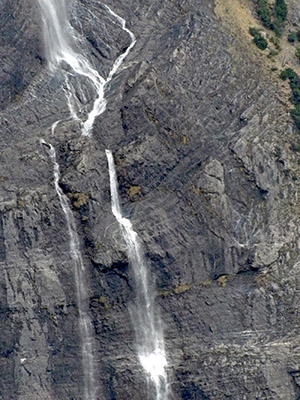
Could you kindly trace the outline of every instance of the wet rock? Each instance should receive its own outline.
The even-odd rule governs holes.
[[[35,0],[1,2],[0,52],[3,61],[0,74],[3,90],[0,96],[0,264],[1,268],[0,289],[0,397],[6,400],[82,399],[83,374],[73,265],[70,258],[67,225],[53,184],[53,167],[46,148],[39,141],[44,138],[55,146],[61,171],[61,188],[71,195],[83,257],[88,273],[90,311],[97,343],[99,399],[139,399],[147,398],[147,382],[137,357],[130,309],[135,305],[134,279],[119,230],[111,211],[108,172],[104,149],[111,148],[115,157],[124,214],[130,218],[142,241],[150,273],[157,286],[157,299],[163,320],[173,399],[256,399],[293,400],[299,396],[299,233],[299,180],[292,178],[300,175],[295,131],[276,78],[269,75],[242,36],[234,37],[215,15],[211,1],[142,1],[114,2],[111,7],[126,19],[128,26],[136,35],[137,43],[107,89],[107,111],[96,120],[91,141],[81,137],[80,125],[70,119],[61,77],[48,72],[41,42],[41,21]],[[75,1],[71,13],[71,22],[86,38],[84,52],[96,69],[106,76],[116,58],[129,43],[128,37],[98,1]],[[85,114],[95,96],[89,84],[79,97]],[[295,22],[300,9],[295,0],[290,0],[290,19]],[[52,134],[50,127],[56,120],[61,120]]]

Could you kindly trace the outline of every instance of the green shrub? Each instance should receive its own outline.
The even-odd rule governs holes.
[[[286,18],[287,20],[288,9],[285,0],[276,0],[273,6],[270,5],[267,0],[253,0],[256,4],[256,11],[258,16],[262,23],[265,27],[274,31],[276,36],[280,37],[284,29]]]
[[[300,48],[298,47],[295,52],[296,57],[300,60]]]
[[[250,29],[249,27],[249,32],[254,38],[255,36],[260,34],[260,31],[256,28],[252,27]]]
[[[293,118],[295,122],[298,129],[300,129],[300,104],[297,104],[293,110],[291,111],[291,115]]]
[[[281,73],[280,77],[284,80],[289,79],[290,85],[292,91],[293,97],[293,102],[295,106],[295,108],[291,111],[291,115],[293,118],[298,129],[300,130],[300,78],[296,72],[292,69],[288,68],[281,72]],[[299,51],[300,53],[300,49],[299,47]]]
[[[288,12],[287,4],[286,6],[285,0],[276,0],[274,7],[274,13],[277,19],[283,21],[283,22],[286,21]]]
[[[285,0],[276,0],[274,7],[274,13],[275,19],[272,23],[272,28],[277,36],[281,36],[284,29],[285,23],[285,22],[287,18],[288,9]]]
[[[288,79],[292,79],[296,77],[297,76],[298,76],[296,72],[292,69],[290,68],[286,68],[288,69],[283,70],[280,75],[280,78],[284,80]]]
[[[293,102],[297,104],[298,103],[300,103],[300,84],[293,86],[292,82],[291,84],[290,82],[291,89],[292,87],[293,98]]]
[[[264,26],[270,29],[271,23],[271,14],[269,6],[267,1],[265,0],[257,0],[257,4],[256,6],[257,10],[257,14]]]
[[[296,42],[297,38],[297,34],[294,32],[290,33],[289,33],[288,37],[288,41],[291,43],[292,43]]]
[[[279,53],[277,50],[271,49],[268,55],[268,59],[269,57],[270,59],[278,55]]]
[[[265,38],[264,39],[262,35],[260,35],[256,37],[255,36],[253,40],[257,47],[261,49],[261,50],[265,50],[268,46],[268,44]]]
[[[290,147],[292,151],[296,152],[300,152],[300,145],[295,143],[291,143]]]
[[[280,43],[280,39],[279,41],[278,37],[271,37],[270,40],[270,42],[274,44],[275,48],[279,51],[281,50]]]
[[[300,30],[298,30],[296,34],[298,41],[300,41]]]
[[[289,79],[291,90],[292,88],[293,98],[293,102],[296,104],[300,103],[300,79],[298,75],[293,69],[289,68],[288,68],[281,72],[280,78],[284,80]]]
[[[254,28],[250,28],[249,31],[250,34],[254,37],[253,40],[253,41],[256,45],[258,47],[262,50],[264,50],[268,47],[268,43],[266,39],[262,36],[258,29]]]
[[[284,29],[284,22],[281,20],[277,19],[271,23],[271,28],[269,29],[273,30],[276,35],[276,36],[280,37],[282,36],[282,32]]]

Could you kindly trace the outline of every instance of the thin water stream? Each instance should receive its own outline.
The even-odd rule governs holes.
[[[48,149],[51,160],[53,164],[54,185],[63,211],[66,219],[69,238],[69,253],[74,267],[76,287],[77,303],[79,315],[79,322],[80,334],[82,341],[82,359],[84,378],[84,400],[97,400],[98,386],[95,371],[95,361],[93,356],[95,348],[93,329],[91,321],[88,314],[89,306],[89,298],[87,290],[86,271],[80,250],[80,244],[75,221],[68,198],[62,191],[59,185],[60,175],[60,170],[57,162],[55,148],[50,144],[41,139],[41,143],[45,145]]]
[[[147,264],[143,254],[143,250],[137,233],[134,230],[131,221],[123,216],[119,199],[117,178],[113,156],[110,150],[106,150],[106,154],[108,162],[110,181],[112,212],[120,226],[121,232],[127,247],[129,261],[134,273],[136,292],[136,299],[135,306],[131,308],[132,320],[136,335],[138,356],[142,366],[155,387],[156,395],[156,400],[168,400],[168,382],[166,369],[167,365],[167,360],[164,345],[164,339],[162,326],[158,311],[155,306],[155,289],[151,283],[150,277]]]
[[[91,137],[95,119],[106,110],[105,90],[119,69],[136,42],[135,36],[126,26],[126,21],[114,12],[106,5],[102,5],[130,37],[131,41],[126,50],[115,61],[107,77],[102,77],[90,63],[84,54],[83,47],[85,40],[70,24],[65,0],[39,0],[43,22],[44,39],[49,68],[52,73],[59,72],[63,78],[66,97],[71,119],[80,122],[82,135]],[[106,150],[109,168],[112,203],[112,211],[119,224],[128,249],[128,257],[134,273],[136,288],[136,307],[131,308],[132,321],[136,335],[138,357],[142,366],[145,371],[149,385],[154,387],[156,400],[168,400],[167,361],[164,346],[164,338],[158,311],[155,306],[155,289],[151,281],[140,241],[129,219],[122,216],[118,193],[117,178],[112,153]],[[43,141],[48,148],[51,159],[53,163],[55,188],[65,215],[70,239],[70,255],[74,264],[80,327],[82,342],[82,357],[84,373],[84,400],[96,400],[98,390],[95,371],[95,361],[93,357],[94,339],[91,321],[88,316],[88,293],[85,268],[80,250],[79,241],[74,217],[67,198],[63,193],[59,185],[60,174],[54,147]],[[76,91],[84,93],[84,85],[89,85],[94,95],[93,107],[87,112],[77,96]],[[52,135],[61,120],[57,120],[51,127]]]
[[[52,72],[59,70],[63,75],[65,82],[67,100],[71,116],[75,120],[80,120],[82,128],[82,135],[91,137],[94,123],[96,118],[106,110],[105,88],[111,81],[134,45],[136,41],[134,34],[126,27],[126,21],[115,13],[106,5],[102,5],[114,19],[116,19],[123,29],[131,37],[131,43],[124,52],[115,61],[106,79],[99,74],[93,67],[85,56],[83,50],[79,46],[79,42],[84,44],[84,40],[69,22],[65,0],[38,0],[40,5],[42,15],[43,23],[44,40],[49,67]],[[89,112],[85,121],[79,118],[81,107],[78,97],[76,95],[76,88],[72,83],[75,75],[83,77],[91,84],[95,94],[95,98],[92,108]],[[76,86],[82,85],[77,79]]]

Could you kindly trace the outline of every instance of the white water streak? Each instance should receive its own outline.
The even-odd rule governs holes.
[[[50,69],[54,71],[59,69],[65,80],[67,102],[72,120],[80,120],[82,124],[82,135],[91,136],[95,119],[105,111],[107,103],[105,96],[105,90],[117,72],[136,42],[134,34],[126,26],[126,21],[111,10],[108,6],[104,5],[105,9],[116,19],[126,33],[130,36],[131,42],[126,51],[116,59],[106,80],[94,69],[83,55],[75,50],[82,39],[70,24],[67,16],[65,0],[38,0],[41,6],[44,25],[44,36]],[[154,290],[149,279],[147,267],[138,236],[133,229],[130,221],[122,216],[118,195],[117,180],[112,154],[107,150],[111,185],[112,211],[120,225],[128,250],[128,255],[134,270],[137,290],[137,301],[138,307],[132,311],[132,318],[135,328],[137,340],[138,354],[141,364],[155,386],[156,392],[156,400],[167,400],[168,394],[167,376],[166,372],[167,362],[164,347],[164,341],[161,323],[154,306]],[[67,199],[62,192],[58,184],[59,180],[59,167],[56,161],[55,152],[52,146],[50,146],[50,154],[54,164],[55,185],[60,201],[68,222],[68,228],[70,236],[70,250],[78,271],[84,271],[84,266],[79,249],[79,245],[74,218]],[[90,329],[90,323],[86,318],[86,313],[81,313],[80,322],[82,333],[82,338],[87,337],[89,345],[83,345],[83,364],[89,365],[89,370],[85,376],[85,400],[94,400],[95,392],[95,381],[93,373],[92,340]],[[84,122],[79,119],[80,107],[75,88],[72,86],[70,77],[74,77],[74,74],[88,79],[92,84],[97,95],[92,108]],[[84,283],[82,290],[78,288],[78,303],[80,306],[82,294],[86,296]],[[66,63],[74,73],[71,73],[64,68]],[[52,134],[57,126],[58,121],[52,125]],[[78,273],[76,279],[84,278],[83,274]],[[79,82],[78,89],[83,92]]]
[[[93,352],[95,348],[94,339],[92,332],[92,324],[90,319],[88,316],[89,299],[87,291],[87,285],[85,276],[86,272],[85,267],[80,250],[80,246],[74,217],[70,207],[69,201],[62,191],[59,185],[60,175],[60,170],[56,158],[56,153],[54,147],[48,143],[41,139],[42,144],[46,145],[49,150],[49,154],[53,164],[54,182],[55,188],[63,211],[66,219],[69,236],[70,255],[74,266],[77,300],[79,315],[79,324],[82,343],[82,358],[84,378],[84,400],[97,400],[97,395],[98,387],[96,382]]]
[[[167,361],[164,346],[164,338],[161,323],[158,312],[155,307],[155,291],[150,279],[147,266],[140,241],[137,234],[133,229],[131,221],[127,218],[123,217],[118,194],[118,188],[117,177],[114,163],[113,156],[110,150],[106,150],[106,154],[108,162],[110,181],[112,212],[119,224],[123,236],[127,246],[128,257],[134,273],[137,293],[136,305],[132,312],[132,321],[135,329],[137,341],[138,355],[141,364],[155,386],[156,392],[156,400],[168,400],[168,386],[166,369],[167,365]]]
[[[106,110],[105,88],[110,82],[119,69],[124,60],[136,42],[134,34],[130,30],[126,28],[126,21],[111,10],[108,6],[104,5],[105,9],[118,21],[125,32],[129,34],[131,42],[125,52],[118,57],[108,75],[107,79],[103,78],[92,66],[84,55],[75,50],[78,44],[83,40],[71,25],[68,19],[65,0],[38,0],[41,7],[44,29],[44,39],[50,70],[60,70],[64,76],[69,92],[67,99],[71,116],[74,120],[78,120],[78,114],[75,110],[75,103],[78,108],[78,100],[75,93],[75,89],[70,87],[68,80],[69,72],[67,72],[63,64],[67,64],[75,74],[82,76],[88,79],[95,89],[96,95],[92,109],[89,113],[85,122],[81,121],[82,125],[82,135],[91,137],[95,119]]]

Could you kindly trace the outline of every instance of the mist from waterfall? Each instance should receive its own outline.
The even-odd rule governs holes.
[[[115,61],[111,70],[106,79],[99,74],[93,67],[85,56],[83,49],[77,46],[84,42],[84,38],[73,28],[69,21],[66,4],[66,0],[38,0],[41,9],[43,24],[44,39],[46,54],[50,70],[54,72],[57,70],[61,72],[64,77],[65,83],[65,90],[71,118],[81,122],[83,136],[91,136],[95,119],[105,111],[107,103],[105,96],[105,88],[119,69],[123,61],[134,45],[136,40],[132,32],[126,28],[126,21],[111,10],[107,5],[102,5],[112,17],[118,21],[122,28],[131,37],[131,42],[126,51],[119,56]],[[88,113],[87,117],[78,117],[82,111],[80,101],[76,93],[76,88],[72,82],[74,74],[85,78],[92,86],[95,93],[95,97],[92,108]],[[77,79],[76,86],[82,85]]]
[[[167,360],[165,352],[162,326],[158,311],[155,306],[155,288],[153,284],[149,273],[147,264],[143,254],[143,250],[138,235],[134,230],[131,221],[123,216],[119,199],[117,178],[113,156],[110,150],[106,150],[106,154],[108,163],[109,170],[112,212],[119,224],[121,232],[126,244],[127,248],[128,257],[134,273],[136,292],[136,299],[135,306],[131,308],[132,322],[135,330],[136,336],[138,356],[141,364],[150,380],[154,384],[156,392],[156,400],[168,400],[168,382],[166,369],[167,365]]]
[[[82,359],[84,379],[84,400],[97,400],[98,386],[95,371],[95,361],[93,356],[95,347],[92,323],[88,315],[89,305],[89,298],[87,290],[86,271],[80,250],[80,246],[74,217],[67,197],[59,186],[60,174],[59,164],[57,162],[55,148],[50,144],[41,139],[41,143],[47,146],[51,160],[53,164],[54,183],[57,195],[58,195],[61,207],[65,215],[69,237],[69,250],[71,259],[73,263],[75,276],[77,303],[79,315],[79,324],[81,340]]]

